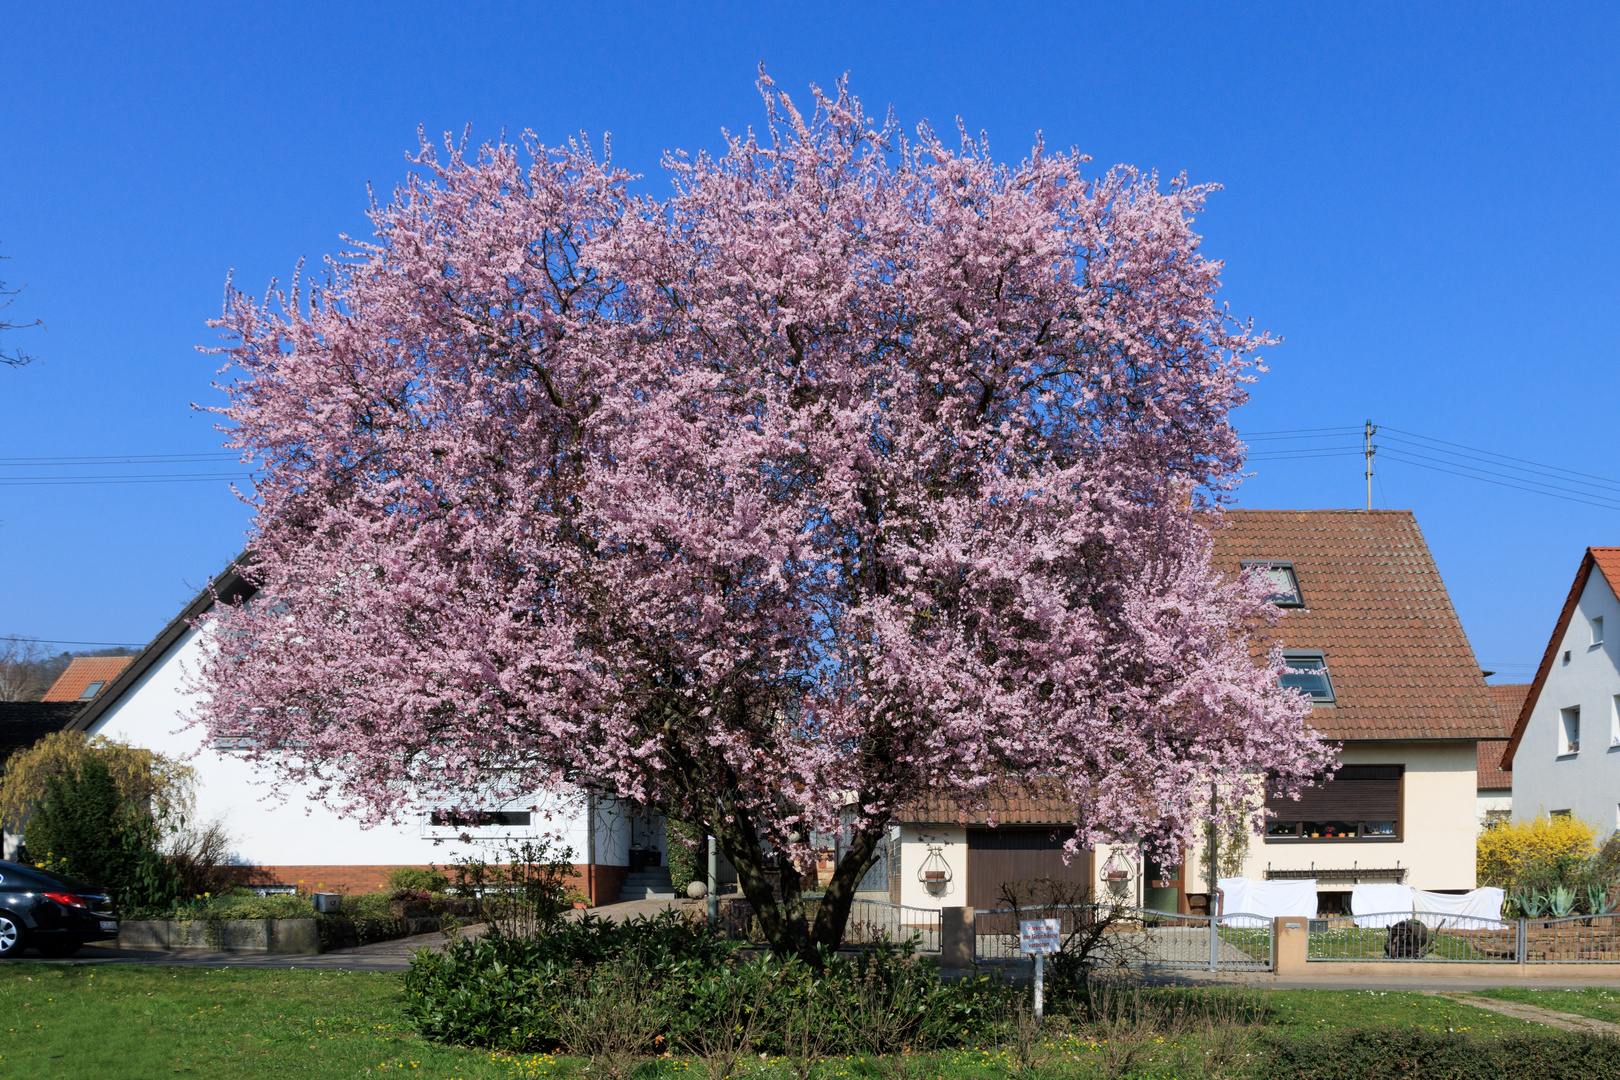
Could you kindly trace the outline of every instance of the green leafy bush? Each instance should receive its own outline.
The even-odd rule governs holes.
[[[406,889],[432,893],[442,893],[448,888],[450,880],[447,874],[431,865],[427,868],[415,867],[399,867],[390,872],[387,883],[391,889]]]
[[[1403,1030],[1355,1030],[1297,1040],[1269,1035],[1263,1052],[1267,1059],[1258,1074],[1277,1080],[1383,1080],[1387,1078],[1444,1077],[1448,1080],[1607,1080],[1620,1075],[1620,1041],[1587,1035],[1537,1034],[1512,1034],[1493,1039],[1479,1039],[1464,1034]]]
[[[453,942],[443,954],[418,953],[406,977],[407,1009],[422,1033],[437,1040],[511,1051],[567,1047],[572,1039],[595,1040],[584,1020],[626,1015],[628,1011],[601,1008],[591,1002],[616,987],[633,994],[638,1034],[624,1038],[656,1040],[659,1047],[707,1055],[717,1031],[746,1027],[760,1052],[782,1053],[787,1047],[794,1018],[814,1013],[823,1019],[819,1037],[824,1053],[884,1053],[901,1045],[921,1049],[970,1043],[998,1023],[1017,992],[989,979],[940,982],[935,961],[915,958],[906,950],[871,950],[852,959],[831,957],[819,973],[798,959],[781,961],[715,936],[708,929],[666,912],[618,924],[590,917],[558,925],[542,936],[520,938],[493,932],[476,939]]]
[[[694,824],[666,819],[667,855],[673,889],[677,896],[684,896],[691,880],[707,880],[707,838],[701,827]]]
[[[151,814],[120,792],[104,759],[87,755],[76,768],[44,778],[44,795],[27,826],[26,844],[43,867],[110,889],[117,903],[128,910],[171,904],[179,889],[179,878],[159,850],[160,831]]]

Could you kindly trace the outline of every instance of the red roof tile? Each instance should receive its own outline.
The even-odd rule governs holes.
[[[1491,684],[1487,688],[1502,729],[1501,736],[1504,740],[1510,737],[1531,686],[1527,684]]]
[[[1337,703],[1314,709],[1312,725],[1327,738],[1360,740],[1500,738],[1503,733],[1478,664],[1413,515],[1409,511],[1293,510],[1231,510],[1224,512],[1227,527],[1213,531],[1215,567],[1235,575],[1245,559],[1289,560],[1294,568],[1305,607],[1286,609],[1268,636],[1285,648],[1323,650]]]
[[[94,683],[101,683],[98,692],[111,682],[131,663],[132,657],[79,657],[72,660],[68,667],[44,695],[42,701],[77,701],[83,699],[86,690]]]

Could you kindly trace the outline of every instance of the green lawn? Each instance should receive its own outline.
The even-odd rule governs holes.
[[[135,1080],[179,1076],[243,1078],[409,1076],[436,1080],[599,1075],[583,1070],[584,1062],[536,1054],[516,1057],[428,1044],[413,1034],[403,1015],[398,975],[310,971],[10,963],[0,969],[0,1076],[48,1080]],[[1268,1028],[1285,1035],[1365,1027],[1468,1031],[1480,1037],[1541,1028],[1445,999],[1399,992],[1261,991],[1269,1007]],[[1008,1077],[1013,1055],[1005,1048],[945,1052],[907,1072],[915,1077],[946,1076],[967,1080]],[[1047,1064],[1056,1076],[1088,1076],[1104,1050],[1084,1040],[1063,1037],[1060,1016],[1046,1041]],[[893,1065],[842,1058],[820,1069],[821,1077],[894,1077]],[[702,1065],[668,1059],[638,1069],[637,1080],[703,1076]],[[793,1080],[787,1063],[754,1057],[747,1060],[745,1075],[776,1080]],[[1537,995],[1536,1003],[1579,1012],[1564,995]],[[1177,1076],[1174,1052],[1164,1047],[1162,1067]],[[1158,1075],[1146,1060],[1143,1075]]]
[[[1533,1005],[1555,1011],[1569,1013],[1620,1023],[1620,989],[1592,988],[1560,989],[1505,988],[1472,992],[1479,996]]]

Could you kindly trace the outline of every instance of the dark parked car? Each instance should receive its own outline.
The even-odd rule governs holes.
[[[31,947],[51,957],[74,955],[85,942],[117,937],[118,923],[112,899],[105,889],[93,887],[74,878],[30,866],[0,861],[0,959],[11,959]]]

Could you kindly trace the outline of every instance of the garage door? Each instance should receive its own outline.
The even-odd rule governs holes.
[[[1073,832],[1066,827],[1054,832],[1050,827],[1028,828],[968,829],[968,866],[967,903],[978,910],[994,910],[1003,906],[1000,896],[1002,883],[1048,877],[1085,883],[1091,880],[1091,852],[1082,851],[1066,866],[1063,860],[1063,843]]]

